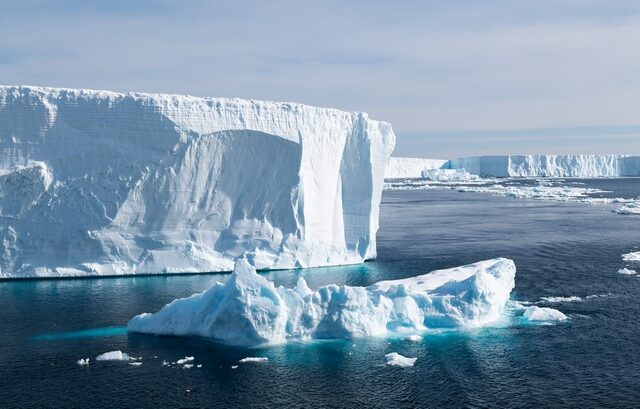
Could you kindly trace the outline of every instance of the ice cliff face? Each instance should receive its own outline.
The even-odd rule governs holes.
[[[471,173],[484,177],[573,177],[578,178],[601,177],[640,176],[640,166],[634,165],[627,155],[513,155],[511,156],[487,156],[462,158],[451,160],[449,167],[457,169],[464,169]]]
[[[376,256],[376,235],[384,168],[396,140],[389,123],[370,120],[367,115],[295,104],[154,94],[122,94],[102,91],[0,86],[0,277],[54,276],[183,272],[231,271],[235,257],[245,253],[256,268],[288,268],[362,262]]]
[[[391,157],[387,164],[384,175],[385,179],[410,178],[420,178],[423,171],[438,169],[444,166],[448,163],[448,160],[433,159],[411,158]]]
[[[462,170],[481,177],[569,177],[580,178],[640,176],[640,156],[624,155],[512,155],[510,156],[485,156],[458,158],[446,161],[442,160],[407,158],[390,158],[385,175],[385,179],[404,178],[421,178],[423,173],[430,174],[429,170],[438,169],[455,169]]]
[[[500,320],[511,292],[514,287],[516,269],[513,261],[506,259],[495,259],[400,280],[384,281],[368,287],[328,285],[311,291],[302,277],[293,289],[278,287],[256,272],[245,260],[239,258],[229,282],[215,284],[202,293],[175,300],[154,314],[140,314],[128,322],[128,331],[152,334],[207,337],[230,345],[251,346],[263,344],[276,344],[294,340],[367,337],[419,333],[435,329],[452,328],[480,327]]]

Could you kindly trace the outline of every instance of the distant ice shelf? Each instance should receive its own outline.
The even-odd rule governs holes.
[[[463,169],[467,172],[482,177],[561,177],[584,178],[611,177],[625,177],[640,176],[640,156],[634,155],[506,155],[502,156],[482,156],[466,157],[448,160],[439,160],[412,158],[391,158],[384,177],[388,179],[403,178],[423,178],[423,172],[435,169]]]
[[[302,277],[294,288],[277,287],[260,274],[244,259],[237,260],[234,272],[228,282],[215,284],[204,292],[171,302],[154,314],[140,314],[128,322],[128,331],[151,334],[206,337],[227,344],[241,346],[252,346],[310,339],[376,337],[417,334],[435,329],[476,328],[495,323],[503,318],[507,301],[515,284],[516,267],[511,260],[499,258],[401,280],[383,281],[368,287],[328,285],[311,291]]]
[[[390,124],[370,119],[366,113],[351,113],[303,105],[249,100],[17,86],[0,86],[0,278],[232,271],[235,258],[246,253],[253,265],[261,269],[307,267],[358,263],[376,257],[376,233],[385,166],[396,140]]]

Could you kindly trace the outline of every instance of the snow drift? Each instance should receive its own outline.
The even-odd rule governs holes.
[[[215,284],[204,292],[187,298],[175,300],[154,314],[140,314],[128,322],[128,331],[151,334],[206,337],[229,345],[248,346],[283,343],[292,340],[384,336],[392,334],[420,333],[433,329],[464,327],[480,327],[500,319],[515,283],[515,264],[509,259],[495,259],[406,279],[380,282],[368,287],[328,285],[311,291],[302,277],[294,288],[277,287],[258,273],[245,259],[236,261],[234,272],[228,282]]]
[[[376,257],[376,235],[384,168],[396,140],[389,123],[372,120],[364,113],[351,113],[296,104],[185,96],[28,87],[0,86],[0,277],[58,276],[221,271],[230,271],[236,257],[246,253],[257,268],[288,268],[355,263]]]

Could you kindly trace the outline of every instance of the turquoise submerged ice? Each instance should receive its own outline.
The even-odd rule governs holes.
[[[505,307],[515,283],[516,265],[509,259],[500,258],[436,272],[405,279],[379,282],[369,287],[327,285],[311,291],[302,277],[294,288],[275,287],[273,283],[256,273],[255,269],[244,259],[237,260],[232,276],[227,283],[217,283],[202,293],[175,300],[154,314],[140,314],[128,322],[128,331],[152,334],[207,337],[229,345],[248,346],[284,343],[291,340],[374,337],[423,332],[433,329],[471,327],[480,327],[498,321],[503,315]]]

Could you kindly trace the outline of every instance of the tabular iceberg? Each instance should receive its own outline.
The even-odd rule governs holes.
[[[608,177],[635,177],[640,176],[640,156],[624,155],[504,155],[502,156],[487,156],[467,157],[448,160],[441,160],[410,158],[390,158],[385,172],[385,179],[411,178],[416,179],[423,178],[425,174],[430,175],[434,169],[440,169],[445,172],[450,169],[462,170],[481,177],[562,177],[585,178]]]
[[[640,176],[640,162],[637,157],[626,155],[513,155],[509,156],[487,156],[460,158],[451,160],[449,164],[450,168],[458,169],[462,168],[481,177],[573,177],[578,178],[601,177]]]
[[[373,120],[363,113],[351,113],[296,104],[185,96],[28,87],[0,86],[0,277],[56,276],[219,271],[230,271],[237,256],[247,253],[257,268],[289,268],[362,262],[375,257],[379,207],[385,165],[396,141],[390,124]]]
[[[385,179],[415,178],[419,178],[422,176],[422,172],[426,170],[440,169],[448,163],[448,160],[434,159],[411,158],[395,157],[390,157],[386,166],[384,176]]]
[[[368,287],[328,285],[311,291],[302,277],[294,288],[275,287],[273,283],[256,273],[255,269],[244,259],[239,259],[228,282],[215,284],[205,291],[187,298],[175,300],[154,314],[140,314],[128,322],[128,331],[151,334],[206,337],[229,345],[248,346],[283,343],[292,340],[385,336],[395,333],[402,334],[423,332],[432,329],[464,327],[479,327],[500,320],[515,283],[515,264],[509,259],[495,259],[406,279],[380,282]]]

